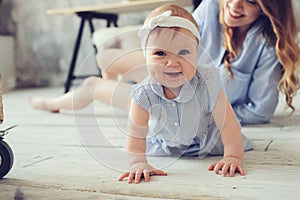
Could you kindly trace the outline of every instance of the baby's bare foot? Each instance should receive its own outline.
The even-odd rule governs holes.
[[[53,108],[51,101],[51,100],[44,98],[37,97],[33,97],[29,99],[29,103],[32,107],[32,108],[40,110],[46,110],[51,112],[58,113],[59,111],[59,109]]]

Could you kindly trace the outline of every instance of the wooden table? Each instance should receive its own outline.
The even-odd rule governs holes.
[[[164,4],[167,3],[175,4],[183,6],[191,6],[193,5],[192,0],[139,0],[131,1],[133,0],[129,1],[125,1],[117,3],[107,4],[96,5],[77,7],[72,8],[52,9],[47,10],[47,14],[54,14],[73,15],[79,12],[93,12],[106,13],[119,14],[131,12],[143,11],[147,10],[151,10]]]
[[[77,57],[79,50],[83,31],[85,22],[88,21],[91,33],[95,32],[94,31],[94,27],[91,19],[103,19],[107,21],[107,27],[110,27],[111,23],[117,27],[118,14],[133,12],[139,12],[153,9],[167,3],[175,4],[183,6],[193,6],[193,0],[130,0],[117,3],[96,5],[77,7],[70,8],[52,9],[47,10],[47,14],[52,15],[75,15],[81,18],[81,22],[79,28],[77,38],[75,42],[72,59],[70,64],[69,71],[67,79],[65,83],[65,92],[68,92],[71,86],[73,80],[77,78],[85,78],[91,75],[83,76],[78,76],[74,75]],[[101,72],[99,67],[96,68],[100,70],[98,76],[102,77],[101,76]],[[96,54],[97,52],[96,46],[94,44],[95,52]]]

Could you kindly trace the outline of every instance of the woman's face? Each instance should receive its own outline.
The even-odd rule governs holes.
[[[224,20],[227,26],[231,27],[236,28],[248,29],[251,24],[261,15],[261,10],[257,2],[257,0],[222,0],[223,2],[224,14]]]
[[[147,44],[146,57],[147,65],[150,76],[155,80],[163,85],[168,88],[177,88],[189,81],[193,78],[196,72],[196,68],[198,52],[198,43],[192,33],[183,29],[180,31],[176,31],[171,29],[165,28],[159,28],[152,31],[149,35]]]

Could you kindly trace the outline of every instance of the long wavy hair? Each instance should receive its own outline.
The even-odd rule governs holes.
[[[264,20],[264,26],[262,29],[262,33],[269,45],[271,45],[275,47],[279,62],[281,63],[283,70],[282,76],[278,84],[278,90],[285,94],[287,105],[294,111],[292,103],[293,98],[296,94],[299,87],[298,69],[300,64],[300,50],[297,38],[297,29],[296,20],[292,4],[292,0],[257,0],[257,3],[263,13],[259,18],[260,20]],[[235,78],[230,65],[230,64],[237,54],[234,39],[234,28],[228,27],[224,21],[224,13],[223,6],[220,6],[220,21],[223,27],[224,46],[227,52],[224,58],[224,63],[228,73],[231,78]]]

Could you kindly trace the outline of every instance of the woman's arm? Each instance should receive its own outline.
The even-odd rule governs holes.
[[[258,57],[255,55],[255,65],[251,73],[251,77],[248,84],[243,87],[243,85],[236,86],[244,89],[247,93],[245,97],[241,96],[239,99],[234,102],[232,102],[232,106],[235,112],[237,117],[242,124],[253,124],[268,123],[273,115],[275,110],[278,103],[278,83],[282,75],[282,68],[279,62],[274,48],[270,47],[265,44],[265,45],[259,53]],[[233,90],[230,91],[230,88],[226,88],[231,92],[226,93],[228,97],[232,96],[234,97],[239,94]],[[243,59],[246,61],[249,60],[254,59],[252,53],[243,56],[247,56]],[[240,64],[239,68],[240,67],[247,68],[249,63],[245,62],[244,64]],[[243,78],[238,75],[232,79],[239,79]],[[240,81],[236,82],[240,84]],[[242,102],[242,98],[244,98]]]
[[[209,168],[209,170],[213,170],[217,173],[222,169],[222,176],[226,176],[227,172],[229,172],[229,176],[234,176],[235,172],[237,171],[242,175],[246,174],[243,169],[242,164],[244,153],[243,142],[239,124],[238,123],[233,110],[225,94],[224,90],[220,90],[216,105],[213,111],[213,116],[215,120],[217,127],[220,129],[222,141],[224,146],[224,154],[223,159],[217,162],[212,164]]]

